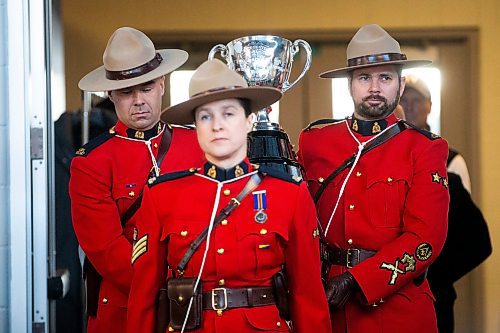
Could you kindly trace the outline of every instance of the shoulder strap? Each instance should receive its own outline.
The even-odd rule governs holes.
[[[243,199],[260,184],[264,176],[261,172],[257,172],[250,178],[245,186],[242,190],[236,197],[231,199],[229,203],[223,208],[221,210],[215,218],[214,221],[212,230],[223,220],[229,216],[233,210],[237,208]],[[177,267],[177,272],[181,275],[183,274],[188,262],[208,235],[209,226],[201,232],[198,236],[190,245],[188,249],[180,261]]]
[[[171,130],[166,123],[165,128],[160,144],[157,157],[157,165],[161,167],[161,163],[165,156],[170,146],[172,135]],[[125,225],[141,206],[143,194],[144,189],[142,189],[139,195],[135,201],[131,205],[120,218],[122,226],[123,228]]]
[[[169,149],[171,143],[172,137],[172,133],[173,129],[169,128],[168,124],[165,124],[165,128],[163,136],[161,141],[160,144],[157,157],[157,165],[161,168],[161,164]]]
[[[325,125],[332,124],[344,121],[344,119],[338,119],[326,118],[322,118],[310,123],[304,130],[305,131],[307,131],[311,129],[312,127],[320,125]]]
[[[390,139],[404,130],[408,128],[407,124],[402,121],[398,121],[396,126],[391,127],[388,130],[368,144],[361,152],[361,156],[373,149],[388,141]],[[318,202],[324,190],[326,189],[327,185],[343,171],[352,165],[355,159],[356,154],[354,154],[348,158],[336,169],[325,179],[319,188],[316,192],[313,199],[316,204]]]

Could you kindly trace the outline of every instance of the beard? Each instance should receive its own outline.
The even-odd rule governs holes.
[[[371,95],[367,97],[363,98],[362,102],[358,104],[355,104],[355,113],[363,118],[367,120],[372,120],[383,119],[392,114],[399,103],[400,97],[399,92],[396,97],[390,103],[385,97],[378,95]],[[373,100],[381,101],[382,103],[378,105],[374,106],[370,105],[368,101]]]

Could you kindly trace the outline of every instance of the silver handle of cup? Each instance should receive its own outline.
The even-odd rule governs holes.
[[[312,50],[309,44],[309,43],[304,40],[300,39],[298,39],[293,42],[292,57],[292,58],[300,51],[300,47],[301,45],[304,49],[306,53],[306,61],[304,65],[304,67],[300,75],[290,84],[288,81],[284,82],[282,88],[282,92],[286,91],[295,85],[306,73],[309,69],[311,64],[312,56]]]
[[[228,54],[228,49],[226,45],[221,44],[217,44],[211,49],[208,56],[208,60],[210,60],[214,59],[215,55],[220,51],[221,57],[227,62],[228,66],[230,63],[227,58]]]

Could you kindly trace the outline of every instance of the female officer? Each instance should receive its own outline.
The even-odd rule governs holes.
[[[129,301],[128,332],[154,332],[157,319],[157,294],[170,275],[168,296],[170,300],[171,313],[169,331],[222,332],[291,332],[309,332],[322,333],[331,331],[327,303],[321,282],[317,225],[314,205],[305,184],[287,175],[250,164],[247,158],[247,134],[252,128],[253,112],[272,104],[281,97],[281,92],[271,87],[248,87],[244,79],[218,60],[208,60],[197,69],[190,82],[190,100],[164,110],[161,118],[178,123],[195,123],[198,140],[206,158],[205,164],[182,172],[165,174],[152,181],[144,193],[143,203],[139,213],[132,262],[134,274]],[[288,287],[289,322],[285,320],[282,301],[283,289],[272,282],[283,271]],[[189,254],[189,247],[205,229],[205,237],[199,240],[200,246]],[[233,209],[229,216],[220,216],[218,212],[229,207]],[[197,297],[191,297],[197,289],[201,289]]]

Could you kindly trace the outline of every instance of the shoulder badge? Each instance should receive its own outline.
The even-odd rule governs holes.
[[[320,119],[310,123],[304,130],[304,131],[308,131],[314,128],[321,128],[330,125],[338,123],[344,121],[344,119],[339,119],[323,118],[325,119]]]
[[[148,180],[148,187],[152,187],[160,183],[177,179],[193,175],[197,172],[197,168],[191,168],[187,170],[186,170],[168,173],[161,175],[158,177],[153,177]]]
[[[440,136],[436,134],[431,132],[424,129],[419,128],[416,126],[404,120],[399,120],[402,122],[409,128],[413,129],[417,131],[421,134],[425,136],[429,139],[431,140],[435,140],[441,138]]]
[[[81,156],[85,157],[86,156],[93,150],[110,139],[116,135],[116,134],[113,128],[111,128],[111,129],[99,135],[88,142],[80,148],[75,152],[75,156]]]
[[[302,177],[298,176],[292,176],[289,174],[278,169],[274,168],[271,166],[264,165],[260,165],[258,169],[260,173],[265,174],[263,175],[269,176],[283,180],[298,185],[303,181]]]

